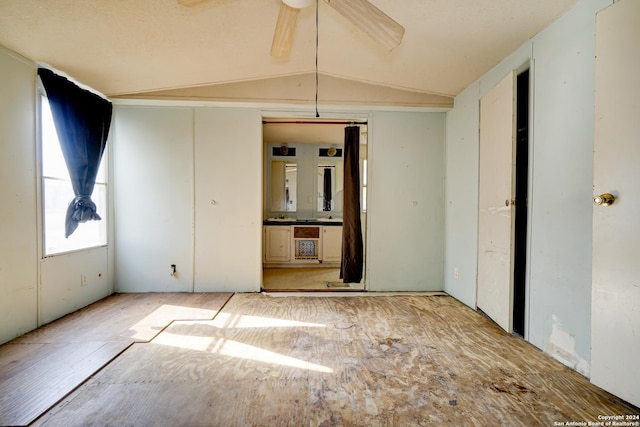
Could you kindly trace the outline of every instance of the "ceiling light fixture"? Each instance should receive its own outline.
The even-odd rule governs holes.
[[[298,9],[306,8],[306,7],[310,6],[313,1],[314,0],[282,0],[283,2],[284,3],[290,7]]]

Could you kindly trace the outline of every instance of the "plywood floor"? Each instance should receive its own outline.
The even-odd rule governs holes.
[[[174,320],[185,319],[212,319],[232,294],[181,294],[120,294],[109,297],[16,339],[0,347],[0,425],[27,425],[63,398],[135,342],[149,342]]]
[[[235,294],[213,320],[175,321],[148,343],[136,343],[34,423],[39,426],[333,426],[342,425],[381,426],[467,425],[472,426],[549,426],[566,421],[596,422],[598,415],[638,414],[638,409],[591,385],[587,380],[520,339],[506,334],[489,320],[447,296],[273,298],[259,294]]]

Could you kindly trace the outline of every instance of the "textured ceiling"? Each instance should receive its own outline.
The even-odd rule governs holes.
[[[0,0],[0,44],[37,62],[46,63],[65,72],[80,81],[108,95],[118,95],[237,82],[310,73],[315,69],[315,10],[313,6],[301,11],[291,56],[286,59],[275,59],[268,55],[281,0],[205,0],[195,6],[185,7],[172,0]],[[453,96],[570,8],[578,0],[370,0],[378,7],[405,27],[406,31],[402,44],[391,52],[386,52],[321,0],[319,7],[319,72],[330,76],[420,93]]]

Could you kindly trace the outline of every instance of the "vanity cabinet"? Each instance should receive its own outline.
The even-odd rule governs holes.
[[[264,262],[276,262],[278,263],[287,262],[291,260],[291,226],[264,226]]]
[[[325,263],[338,263],[341,261],[342,243],[342,226],[324,226],[322,236],[322,261]]]
[[[342,225],[333,225],[297,224],[295,225],[267,225],[263,226],[264,234],[263,245],[264,263],[274,267],[284,263],[283,267],[293,267],[297,265],[301,267],[318,266],[329,264],[340,264],[342,247]]]

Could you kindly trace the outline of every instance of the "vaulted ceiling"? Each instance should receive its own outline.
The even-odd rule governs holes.
[[[227,98],[233,99],[232,88],[249,90],[240,83],[269,87],[269,81],[291,86],[291,92],[308,84],[315,71],[315,6],[308,7],[300,12],[292,52],[288,58],[278,59],[270,56],[271,42],[281,0],[201,0],[189,8],[173,0],[0,0],[0,44],[34,61],[49,64],[109,96],[179,95],[185,91],[197,97],[197,93],[224,93]],[[338,84],[351,81],[380,88],[389,97],[393,91],[426,98],[436,103],[455,95],[575,4],[578,0],[370,0],[379,8],[406,28],[402,43],[391,52],[387,52],[330,7],[319,0],[319,34],[318,71],[326,80]]]

